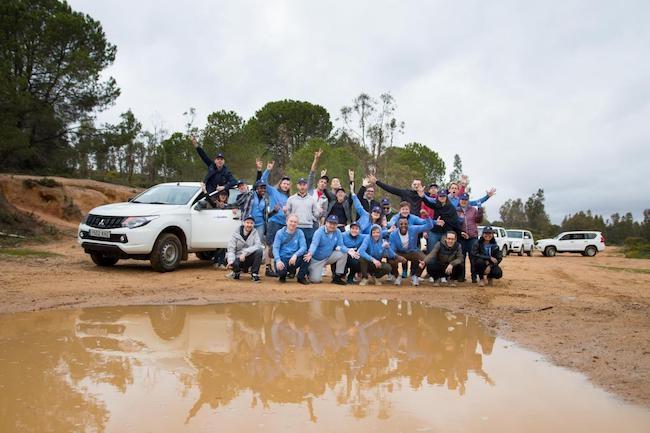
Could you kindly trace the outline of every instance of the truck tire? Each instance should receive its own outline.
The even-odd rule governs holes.
[[[98,252],[90,253],[91,258],[94,263],[99,266],[104,267],[110,267],[114,265],[118,262],[119,258],[112,256],[106,256],[103,254]]]
[[[552,246],[549,246],[544,249],[544,255],[547,257],[553,257],[556,255],[557,251],[556,247]]]
[[[214,252],[208,251],[201,251],[196,253],[195,253],[197,258],[200,260],[206,260],[204,261],[211,260],[212,260],[214,256]]]
[[[529,251],[528,250],[527,254],[530,258],[531,256],[532,258],[533,252],[534,247],[531,247]]]
[[[584,256],[591,257],[592,257],[596,256],[597,252],[598,252],[596,247],[592,246],[587,246],[584,251]]]
[[[522,245],[518,253],[518,256],[523,256],[524,252],[524,246]]]
[[[183,254],[182,244],[178,237],[172,233],[163,233],[158,238],[155,243],[150,256],[150,262],[153,269],[159,272],[169,272],[175,270],[179,265],[182,259],[182,252]]]

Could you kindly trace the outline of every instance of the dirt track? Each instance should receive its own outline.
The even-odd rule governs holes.
[[[498,334],[523,346],[545,354],[553,363],[586,373],[593,382],[616,393],[625,399],[650,406],[650,261],[626,259],[612,249],[594,258],[562,254],[554,258],[509,256],[504,262],[505,278],[493,287],[480,289],[475,285],[465,284],[455,288],[435,288],[426,283],[416,289],[407,284],[399,288],[385,283],[381,287],[337,286],[329,284],[302,286],[292,283],[281,285],[266,278],[260,285],[244,281],[235,283],[225,279],[225,271],[217,271],[194,258],[174,273],[160,274],[151,271],[147,262],[125,261],[110,269],[98,268],[86,257],[72,238],[55,243],[33,246],[34,249],[60,254],[46,258],[0,256],[0,313],[56,308],[74,308],[109,305],[176,303],[196,304],[237,301],[330,298],[368,299],[393,298],[426,301],[434,305],[476,315]]]

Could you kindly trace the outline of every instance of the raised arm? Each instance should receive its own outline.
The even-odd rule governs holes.
[[[200,147],[196,137],[192,136],[191,135],[191,140],[193,145],[200,157],[207,166],[209,167],[213,162],[209,157],[202,147]]]
[[[351,193],[353,205],[354,205],[355,209],[359,215],[359,217],[365,216],[368,215],[368,211],[365,210],[357,196],[353,193]]]
[[[375,184],[391,194],[396,195],[401,197],[408,194],[408,190],[398,188],[387,184],[377,179],[372,175],[371,175],[370,179],[372,183],[373,179]]]
[[[490,197],[496,194],[496,188],[493,187],[486,191],[486,195],[482,197],[479,199],[470,201],[469,204],[472,206],[477,206],[482,204],[487,201]]]
[[[409,228],[412,228],[413,232],[417,234],[425,232],[431,230],[433,227],[433,221],[431,218],[427,218],[424,224],[420,225],[414,225]]]
[[[314,158],[308,174],[308,189],[309,191],[313,190],[315,181],[315,174],[322,151],[323,150],[319,149],[314,153]]]

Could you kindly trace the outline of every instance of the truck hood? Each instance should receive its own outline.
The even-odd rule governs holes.
[[[187,207],[184,205],[171,205],[145,204],[126,202],[122,203],[117,203],[100,206],[92,209],[89,213],[94,215],[127,217],[130,216],[144,216],[166,214],[173,213]]]

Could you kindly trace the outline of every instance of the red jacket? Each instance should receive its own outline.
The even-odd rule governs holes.
[[[470,238],[478,238],[478,230],[477,225],[482,222],[483,218],[483,208],[477,208],[473,206],[468,205],[465,211],[460,207],[457,208],[458,215],[461,220],[461,231],[467,233]]]

